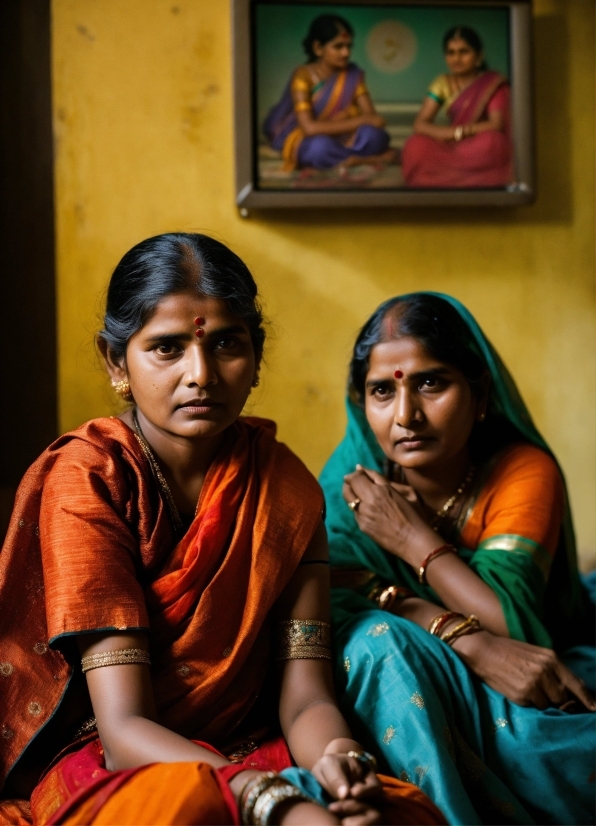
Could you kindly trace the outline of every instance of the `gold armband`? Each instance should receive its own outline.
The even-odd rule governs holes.
[[[290,620],[279,623],[277,631],[277,653],[276,657],[278,661],[294,659],[307,659],[314,658],[331,660],[331,627],[329,623],[316,620]]]
[[[112,665],[133,664],[151,664],[149,654],[146,650],[134,648],[126,649],[99,653],[87,656],[82,658],[81,663],[83,673],[93,669]]]

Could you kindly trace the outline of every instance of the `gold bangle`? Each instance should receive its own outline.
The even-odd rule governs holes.
[[[434,618],[428,628],[429,635],[437,635],[443,626],[453,619],[459,618],[464,619],[463,615],[456,612],[447,611]]]
[[[98,668],[115,665],[132,664],[151,664],[149,654],[146,650],[134,648],[125,649],[100,653],[86,656],[81,659],[82,673]]]
[[[279,661],[293,659],[332,659],[331,652],[331,627],[329,623],[316,620],[290,620],[279,623],[277,631],[277,652],[276,659]]]
[[[454,140],[457,142],[461,141],[463,137],[464,133],[464,126],[462,125],[458,125],[454,130]]]
[[[440,637],[442,640],[448,644],[453,640],[461,636],[477,632],[482,630],[478,618],[472,614],[454,628]]]

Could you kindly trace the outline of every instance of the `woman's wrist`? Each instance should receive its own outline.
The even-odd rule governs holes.
[[[488,637],[493,636],[488,632],[483,630],[476,633],[459,637],[454,640],[451,645],[452,649],[457,652],[464,663],[473,670],[478,656],[486,646]]]
[[[363,747],[356,741],[350,738],[336,738],[327,745],[324,751],[324,755],[333,754],[346,754],[350,751],[364,751]]]

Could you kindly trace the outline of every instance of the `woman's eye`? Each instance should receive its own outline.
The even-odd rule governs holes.
[[[393,393],[393,388],[387,385],[380,385],[373,388],[372,393],[375,397],[380,398],[384,398],[388,396],[392,391]]]
[[[231,337],[227,337],[221,339],[216,342],[215,348],[221,350],[230,350],[237,346],[238,342],[237,338]]]
[[[420,386],[420,389],[434,390],[438,390],[442,389],[445,385],[445,381],[439,378],[435,377],[430,377],[423,380]]]
[[[177,350],[176,346],[170,343],[165,343],[156,346],[155,351],[157,353],[160,355],[166,356],[174,354]]]

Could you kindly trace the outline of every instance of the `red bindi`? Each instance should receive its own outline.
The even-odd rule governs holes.
[[[400,370],[396,370],[394,373],[394,377],[397,379],[401,379],[403,376],[404,375],[402,371]]]
[[[205,319],[199,316],[194,319],[194,324],[198,325],[198,329],[195,331],[195,335],[200,338],[204,336],[205,332],[201,325],[205,324]]]
[[[194,323],[198,326],[202,326],[205,322],[205,319],[202,317],[197,317],[194,319]]]

